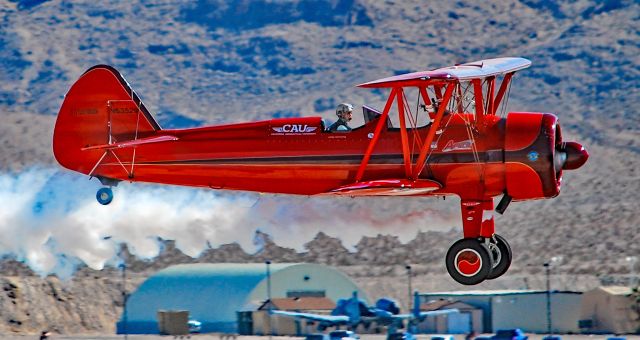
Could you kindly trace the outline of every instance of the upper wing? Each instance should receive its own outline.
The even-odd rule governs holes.
[[[336,316],[332,315],[324,315],[307,313],[291,312],[276,310],[271,311],[271,313],[274,314],[292,318],[310,320],[332,325],[343,325],[349,323],[349,317],[340,315]]]
[[[516,57],[506,57],[504,58],[498,58],[482,60],[428,71],[421,71],[384,78],[361,84],[356,86],[366,88],[380,88],[428,85],[431,83],[439,83],[456,80],[460,81],[485,78],[517,71],[528,67],[532,64],[528,59]]]

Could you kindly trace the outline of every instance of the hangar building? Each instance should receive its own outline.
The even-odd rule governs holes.
[[[158,334],[157,312],[161,310],[189,310],[189,317],[202,323],[201,333],[213,332],[238,333],[238,312],[255,310],[267,300],[268,295],[267,288],[268,284],[266,266],[262,263],[245,264],[233,263],[219,263],[217,264],[185,264],[172,266],[158,272],[147,279],[129,297],[126,311],[117,324],[117,333],[142,334]],[[271,298],[310,297],[327,297],[335,302],[340,298],[350,297],[355,290],[361,298],[368,302],[365,294],[343,273],[335,269],[324,265],[301,263],[270,264]]]
[[[448,300],[461,302],[483,310],[482,325],[481,329],[483,333],[493,332],[499,329],[520,328],[526,332],[543,333],[547,331],[546,290],[501,290],[497,291],[464,291],[420,294],[421,304],[436,300]],[[550,294],[550,308],[552,319],[552,333],[576,333],[580,331],[578,324],[583,293],[571,291],[560,291],[552,290]],[[480,329],[478,324],[472,324],[474,330]],[[475,318],[471,322],[477,322]],[[528,316],[524,319],[522,315]]]
[[[591,333],[610,333],[619,334],[640,333],[640,302],[638,299],[638,293],[628,287],[618,286],[610,286],[606,287],[599,287],[584,293],[582,304],[581,313],[580,324],[583,331]]]

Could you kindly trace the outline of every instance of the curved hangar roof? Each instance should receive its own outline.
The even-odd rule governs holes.
[[[254,309],[267,299],[266,265],[262,263],[250,264],[222,263],[218,264],[187,264],[172,266],[158,272],[143,282],[127,301],[127,317],[126,332],[136,334],[158,334],[157,310],[189,310],[190,318],[202,322],[202,332],[237,332],[237,311]],[[310,296],[323,295],[335,301],[351,296],[354,291],[358,291],[359,296],[366,300],[365,294],[343,273],[331,267],[316,264],[296,263],[270,264],[271,278],[271,292],[272,298],[303,295]],[[123,333],[125,327],[122,317],[117,326],[119,333]]]

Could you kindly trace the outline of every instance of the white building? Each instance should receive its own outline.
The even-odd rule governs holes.
[[[633,292],[629,287],[619,286],[610,286],[608,287],[600,287],[584,293],[580,322],[583,330],[592,333],[612,333],[619,334],[636,333],[640,332],[640,302],[637,301],[637,292],[635,297]]]
[[[461,302],[479,308],[483,311],[483,333],[494,332],[499,329],[519,328],[526,332],[537,333],[546,333],[548,328],[547,317],[547,292],[540,290],[500,290],[498,291],[464,291],[420,294],[421,303],[442,299]],[[551,291],[549,295],[550,299],[551,329],[553,333],[576,333],[580,331],[578,324],[582,300],[582,293],[570,291]]]

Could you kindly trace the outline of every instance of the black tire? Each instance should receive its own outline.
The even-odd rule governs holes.
[[[493,258],[488,247],[482,242],[476,239],[468,238],[455,242],[449,249],[446,256],[446,268],[452,278],[459,283],[466,285],[475,285],[484,281],[491,272],[493,265]]]
[[[111,188],[106,187],[98,190],[96,194],[96,198],[99,203],[103,205],[108,205],[113,199],[113,193],[111,189]]]
[[[506,273],[512,261],[512,252],[510,246],[506,240],[501,236],[494,233],[495,243],[492,242],[493,246],[491,252],[493,256],[494,264],[491,273],[487,277],[487,279],[493,279],[497,278]]]

